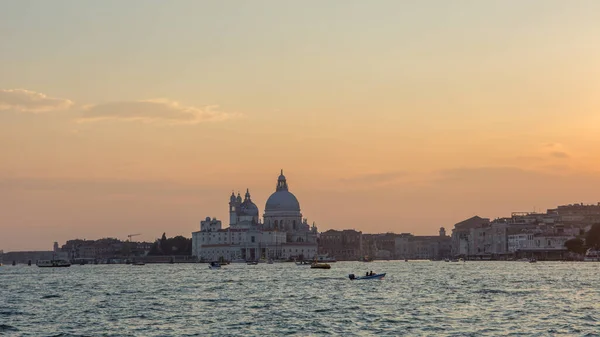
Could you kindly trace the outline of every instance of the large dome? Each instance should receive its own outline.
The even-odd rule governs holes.
[[[265,212],[276,211],[288,211],[299,212],[301,208],[297,199],[293,194],[288,191],[277,191],[268,198],[266,203]]]
[[[288,190],[287,182],[285,176],[283,175],[283,171],[281,171],[276,188],[276,192],[271,195],[268,199],[266,203],[265,212],[276,211],[296,212],[300,212],[300,208],[299,203],[296,197],[290,192]]]

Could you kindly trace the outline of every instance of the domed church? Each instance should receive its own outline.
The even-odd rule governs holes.
[[[243,201],[240,194],[232,193],[229,199],[230,227],[223,229],[219,220],[209,217],[201,222],[201,231],[192,233],[193,249],[193,255],[203,260],[214,260],[223,259],[231,261],[239,260],[252,261],[270,259],[274,260],[296,258],[313,259],[317,253],[317,229],[315,225],[309,226],[307,220],[303,218],[298,200],[289,190],[286,178],[281,170],[274,193],[267,200],[264,213],[264,222],[260,223],[259,210],[251,198],[250,192],[247,188]]]

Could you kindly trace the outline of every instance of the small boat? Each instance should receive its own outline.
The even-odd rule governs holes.
[[[248,260],[247,265],[258,265],[258,261],[249,261]]]
[[[529,263],[536,263],[537,261],[537,260],[533,258],[529,260]]]
[[[330,269],[331,267],[332,266],[326,263],[318,263],[314,262],[316,263],[311,264],[311,269]]]
[[[295,264],[298,266],[308,266],[312,264],[311,262],[307,261],[299,261],[299,262],[295,260]]]
[[[38,260],[35,264],[39,267],[70,267],[71,263],[65,260],[59,259],[55,259],[51,260]]]
[[[217,262],[211,262],[209,266],[209,269],[213,270],[220,269],[221,269],[221,264]]]
[[[364,280],[375,279],[380,280],[384,278],[386,274],[387,273],[380,273],[382,274],[377,274],[367,275],[359,277],[357,277],[353,274],[350,274],[349,277],[350,280]]]
[[[145,263],[141,261],[136,261],[138,262],[133,262],[132,265],[137,266],[144,266],[145,264]]]
[[[587,250],[584,257],[584,261],[587,262],[596,262],[600,261],[600,250],[596,250],[592,248],[591,248]]]
[[[449,258],[445,258],[444,261],[445,262],[450,262],[450,259]]]
[[[365,262],[373,262],[373,258],[368,256],[363,256],[365,257],[362,257],[360,261]]]

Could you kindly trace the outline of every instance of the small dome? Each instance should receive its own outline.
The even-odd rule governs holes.
[[[251,200],[247,199],[240,206],[240,210],[239,208],[240,215],[254,216],[258,216],[259,210],[258,212],[258,208]]]

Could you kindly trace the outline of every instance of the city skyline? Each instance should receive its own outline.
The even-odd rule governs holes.
[[[6,46],[0,54],[0,205],[0,251],[50,249],[53,242],[76,238],[126,237],[130,233],[143,233],[139,240],[151,241],[163,233],[188,236],[207,215],[228,222],[226,202],[232,190],[243,193],[249,188],[262,216],[266,199],[275,189],[274,180],[282,168],[305,216],[322,230],[351,228],[368,233],[393,231],[429,234],[475,215],[491,218],[505,216],[514,211],[543,211],[567,203],[598,203],[600,186],[600,138],[595,130],[600,121],[600,88],[599,1],[580,1],[575,5],[560,1],[500,1],[448,3],[441,1],[403,2],[383,1],[367,3],[342,1],[293,3],[266,1],[252,3],[117,1],[92,2],[52,1],[24,1],[0,3],[0,45]]]

